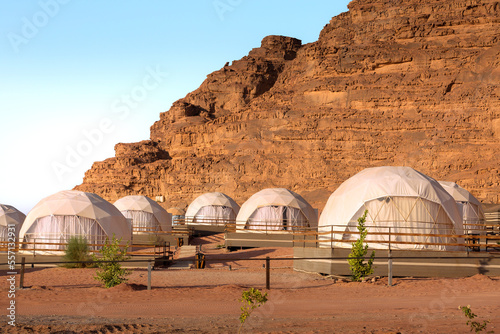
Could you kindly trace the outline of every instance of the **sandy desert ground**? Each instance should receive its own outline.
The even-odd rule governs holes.
[[[8,326],[6,316],[0,325],[0,332],[13,333],[236,333],[239,327],[240,297],[243,290],[253,287],[265,290],[265,272],[260,261],[233,261],[232,259],[244,257],[292,257],[292,248],[267,248],[243,250],[231,253],[215,249],[218,240],[201,240],[207,258],[215,256],[228,258],[224,263],[207,263],[207,269],[173,270],[153,270],[152,275],[152,291],[146,290],[147,269],[134,270],[127,283],[108,289],[102,288],[93,277],[95,269],[36,268],[27,270],[25,285],[30,287],[16,292],[17,327]],[[488,329],[500,333],[500,278],[479,275],[457,279],[395,278],[393,287],[387,286],[387,278],[365,283],[342,282],[335,278],[293,271],[291,260],[275,261],[271,273],[271,288],[268,292],[270,301],[254,312],[243,328],[243,333],[469,333],[465,318],[458,305],[470,305],[480,320],[489,320]],[[8,290],[5,271],[1,271],[1,308],[6,311]]]

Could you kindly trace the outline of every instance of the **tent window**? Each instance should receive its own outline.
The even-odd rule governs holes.
[[[485,218],[477,204],[469,202],[457,202],[457,204],[461,210],[463,218],[464,229],[469,230],[480,230],[478,229],[484,230],[486,227],[474,225],[477,224],[485,224]]]
[[[93,219],[76,216],[64,216],[56,215],[54,216],[47,216],[36,219],[27,232],[24,237],[24,242],[51,243],[67,243],[71,236],[81,236],[85,238],[89,244],[103,244],[106,238],[106,234],[98,222]],[[36,245],[37,249],[54,250],[64,250],[66,245]],[[97,249],[98,247],[92,246],[91,249]]]
[[[264,206],[256,209],[252,215],[249,217],[245,229],[262,230],[294,230],[300,227],[309,227],[309,222],[300,210],[296,208],[285,206]]]
[[[381,241],[384,243],[377,243],[378,246],[388,246],[388,233],[390,228],[391,233],[413,233],[451,235],[457,234],[453,223],[441,205],[418,197],[402,197],[392,196],[373,200],[366,202],[351,219],[346,227],[346,232],[353,232],[357,231],[357,219],[362,216],[365,210],[369,212],[366,223],[368,231],[367,241]],[[456,238],[450,237],[422,236],[408,236],[400,235],[392,237],[391,241],[397,241],[414,243],[416,244],[394,244],[390,247],[396,248],[409,249],[424,249],[436,247],[436,246],[419,245],[418,243],[457,243]],[[357,234],[344,233],[341,237],[343,241],[353,241],[359,238]],[[370,234],[378,231],[382,235]]]
[[[234,222],[236,218],[236,215],[231,207],[223,206],[212,205],[208,206],[203,206],[196,214],[193,220],[193,223],[204,224],[215,224],[223,222]]]
[[[4,226],[0,225],[0,241],[7,241],[8,239],[8,230],[7,226]]]
[[[136,210],[126,210],[121,212],[125,217],[132,220],[133,229],[134,233],[139,232],[150,232],[161,231],[161,228],[159,222],[153,214],[149,212]]]

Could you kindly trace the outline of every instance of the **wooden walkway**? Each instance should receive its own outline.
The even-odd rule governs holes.
[[[173,265],[168,268],[170,269],[190,269],[195,267],[195,258],[197,251],[197,246],[190,246],[186,245],[179,248],[176,255],[174,257],[174,263]],[[177,260],[183,260],[181,261],[175,261]]]

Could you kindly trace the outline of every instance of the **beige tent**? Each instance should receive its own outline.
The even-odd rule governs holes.
[[[345,232],[357,232],[357,219],[363,215],[364,211],[368,210],[366,225],[368,229],[367,241],[377,241],[368,244],[370,248],[387,249],[389,244],[388,232],[395,233],[414,233],[422,235],[400,235],[391,237],[391,249],[413,249],[456,250],[456,246],[431,245],[425,243],[463,243],[461,239],[444,235],[452,235],[463,234],[462,220],[457,206],[454,199],[441,187],[437,181],[409,167],[377,167],[366,169],[355,175],[343,183],[339,187],[330,197],[320,217],[318,231],[323,232],[333,231],[333,239],[331,234],[321,236],[321,239],[342,240],[341,242],[323,242],[320,246],[351,248],[352,242],[358,239],[358,235]],[[393,241],[404,242],[408,244],[398,244]],[[431,234],[444,236],[428,236]],[[376,236],[375,232],[382,233]]]
[[[172,231],[172,216],[156,202],[146,196],[132,195],[121,198],[114,203],[114,205],[125,217],[132,220],[133,229],[133,233],[149,231],[151,232],[160,231]]]
[[[463,220],[463,224],[465,231],[472,230],[485,230],[485,226],[479,226],[479,225],[485,224],[485,215],[481,203],[469,192],[465,189],[461,187],[457,184],[453,182],[443,181],[439,181],[440,185],[454,198],[458,206],[459,210],[462,215]]]
[[[19,232],[24,221],[26,216],[21,212],[12,206],[0,204],[0,241],[8,241],[8,232],[9,225],[14,225],[15,229],[16,242],[19,235]]]
[[[269,188],[260,191],[251,196],[242,206],[236,219],[238,224],[244,224],[245,229],[267,231],[292,230],[303,227],[317,227],[318,222],[316,212],[307,201],[302,198],[299,194],[284,188]]]
[[[116,238],[122,238],[123,243],[131,241],[131,226],[117,208],[97,195],[80,191],[70,190],[59,192],[41,200],[29,213],[20,231],[20,239],[27,242],[64,243],[68,241],[71,236],[81,236],[86,238],[89,244],[102,244],[107,237],[111,238],[114,234]],[[64,249],[65,245],[37,245],[37,249],[48,249],[53,250]]]
[[[230,197],[220,192],[213,192],[211,193],[206,193],[197,197],[188,207],[185,216],[186,224],[209,225],[216,225],[223,224],[227,222],[234,222],[240,209],[239,205]]]
[[[177,207],[173,207],[168,209],[167,208],[167,212],[173,215],[174,216],[185,216],[186,211],[182,209]]]

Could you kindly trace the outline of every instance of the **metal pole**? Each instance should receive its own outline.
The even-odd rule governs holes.
[[[149,260],[148,265],[148,277],[147,290],[151,290],[151,263]]]
[[[390,239],[391,241],[391,229],[389,226],[389,242],[388,261],[388,286],[392,286],[392,253]]]
[[[23,289],[24,287],[24,282],[25,264],[25,257],[22,257],[21,264],[20,280],[19,285],[19,289]]]
[[[269,290],[270,288],[270,258],[268,257],[266,257],[266,289]]]

